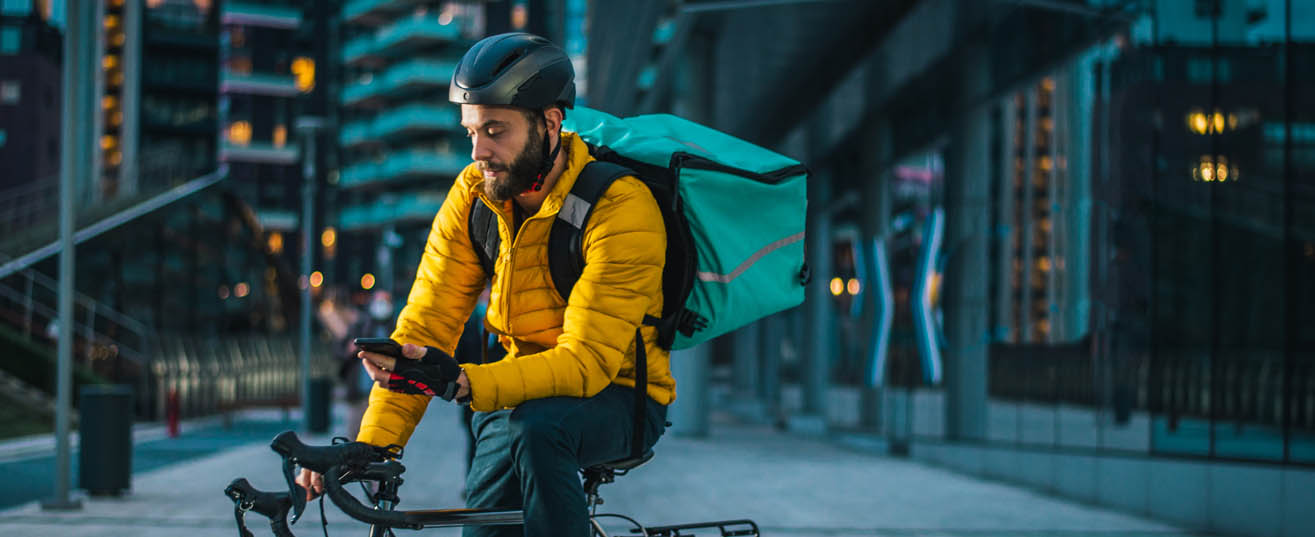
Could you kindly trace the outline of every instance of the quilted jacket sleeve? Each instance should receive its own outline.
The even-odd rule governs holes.
[[[434,220],[412,289],[391,337],[398,342],[435,347],[453,355],[465,322],[472,312],[485,282],[485,276],[471,244],[467,230],[469,210],[474,197],[470,189],[472,176],[477,173],[472,165],[466,169],[454,183]],[[402,394],[391,392],[376,385],[372,390],[357,440],[377,445],[404,444],[423,415],[429,401],[429,396]]]
[[[571,294],[565,311],[563,329],[555,347],[539,353],[482,365],[463,365],[471,384],[472,409],[486,411],[514,406],[526,400],[555,396],[589,397],[596,394],[613,382],[633,351],[636,330],[645,314],[659,315],[661,311],[661,284],[666,238],[662,215],[648,188],[632,176],[617,180],[597,203],[586,227],[584,242],[586,266]],[[646,328],[646,340],[655,336]]]

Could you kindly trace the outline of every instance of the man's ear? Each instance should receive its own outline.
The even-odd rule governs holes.
[[[561,126],[564,118],[564,114],[561,108],[555,107],[550,107],[544,111],[544,115],[547,128],[548,131],[554,133],[560,133]]]

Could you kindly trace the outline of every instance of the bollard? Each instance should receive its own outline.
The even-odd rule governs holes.
[[[166,403],[167,431],[168,437],[175,438],[179,436],[179,398],[177,389],[171,389],[168,394]]]

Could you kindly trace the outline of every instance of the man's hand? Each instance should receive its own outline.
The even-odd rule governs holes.
[[[322,475],[305,468],[301,468],[294,482],[303,488],[307,491],[306,500],[309,502],[323,493],[324,485]]]
[[[403,345],[402,352],[404,358],[400,359],[377,353],[362,351],[358,354],[368,375],[380,386],[395,392],[437,396],[448,400],[465,397],[469,392],[469,385],[464,373],[452,357],[434,347],[422,347],[408,343]]]

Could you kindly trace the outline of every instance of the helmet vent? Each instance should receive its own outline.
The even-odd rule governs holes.
[[[524,55],[521,50],[517,50],[505,58],[497,67],[494,72],[495,76],[499,75]]]

